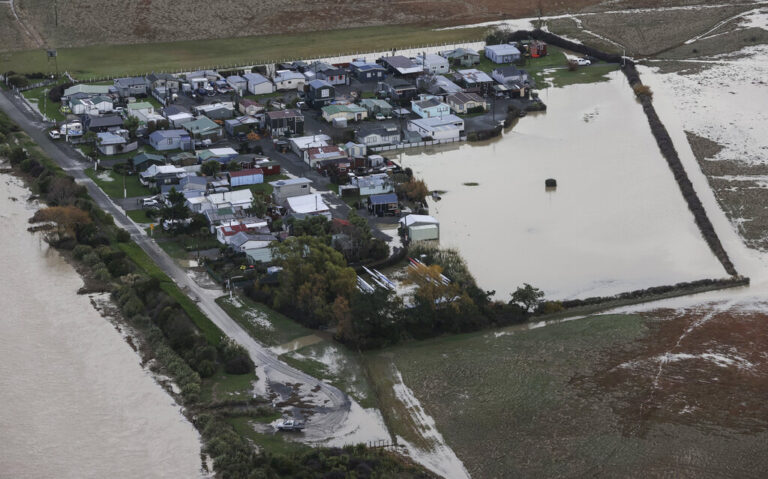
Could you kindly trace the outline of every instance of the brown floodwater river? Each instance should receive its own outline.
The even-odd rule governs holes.
[[[703,241],[669,169],[649,131],[647,120],[621,72],[612,72],[609,81],[540,91],[548,112],[527,115],[501,137],[487,142],[401,153],[402,166],[412,168],[416,176],[423,178],[431,190],[444,190],[440,201],[429,200],[431,213],[441,221],[441,245],[459,249],[482,288],[497,290],[497,298],[503,299],[518,286],[527,282],[544,290],[548,297],[560,299],[614,294],[618,292],[683,281],[727,276],[724,270]],[[545,179],[554,177],[558,184],[555,191],[545,191]]]
[[[140,359],[112,324],[95,311],[88,297],[75,294],[83,284],[77,273],[37,235],[27,232],[28,220],[35,210],[26,200],[30,193],[15,179],[4,175],[0,177],[0,273],[2,284],[0,299],[0,460],[0,478],[104,478],[108,477],[175,478],[201,477],[200,438],[193,426],[180,412],[180,407],[140,364]]]

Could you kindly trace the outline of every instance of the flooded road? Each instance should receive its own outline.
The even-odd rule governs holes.
[[[200,439],[195,429],[180,412],[180,406],[155,382],[150,373],[140,366],[140,359],[111,324],[94,309],[88,297],[75,295],[82,281],[70,265],[36,235],[27,232],[27,220],[34,211],[27,203],[28,192],[13,178],[0,177],[0,242],[3,252],[0,261],[3,289],[0,299],[0,413],[0,478],[95,478],[112,477],[185,478],[200,477]]]
[[[423,177],[431,190],[445,190],[441,201],[430,201],[430,211],[441,221],[441,246],[459,248],[481,287],[496,290],[500,300],[525,281],[544,290],[549,297],[558,299],[612,294],[652,286],[706,278],[723,277],[727,275],[703,240],[648,127],[646,118],[620,72],[612,72],[610,81],[541,91],[541,96],[550,110],[523,118],[504,137],[482,144],[467,144],[457,148],[405,153],[401,155],[402,166],[412,168],[417,177]],[[553,177],[558,183],[556,191],[545,191],[544,181]]]

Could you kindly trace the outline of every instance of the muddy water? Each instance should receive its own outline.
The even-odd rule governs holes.
[[[29,194],[13,179],[3,175],[0,179],[0,233],[2,292],[0,299],[0,444],[0,477],[51,478],[120,477],[187,478],[200,476],[200,440],[196,431],[180,412],[180,408],[139,364],[139,358],[112,325],[96,312],[87,297],[74,294],[82,283],[76,272],[42,241],[26,231],[28,218],[34,213],[24,200]]]
[[[504,298],[525,281],[541,288],[552,298],[566,298],[613,294],[623,291],[704,278],[726,276],[724,271],[702,239],[667,166],[650,133],[645,116],[620,72],[613,72],[609,82],[550,89],[540,92],[549,109],[546,113],[528,115],[501,138],[482,144],[467,144],[462,147],[401,154],[402,166],[412,168],[416,175],[425,179],[430,189],[447,191],[439,202],[430,201],[430,211],[441,221],[441,245],[459,248],[482,288],[497,290],[497,298]],[[544,181],[553,177],[559,182],[555,191],[545,191]],[[464,186],[472,181],[479,186]]]

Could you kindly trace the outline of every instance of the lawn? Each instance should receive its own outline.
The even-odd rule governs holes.
[[[250,189],[254,196],[271,196],[273,190],[273,186],[268,183],[270,182],[277,181],[283,179],[288,179],[289,177],[283,174],[278,174],[274,175],[270,175],[264,177],[263,183],[259,184],[238,187],[234,188],[235,190]]]
[[[127,193],[127,197],[148,196],[150,193],[149,189],[140,183],[137,175],[120,175],[111,170],[103,170],[98,173],[89,167],[84,173],[93,180],[106,194],[112,198],[124,198],[124,180],[125,182],[125,190]],[[105,177],[112,178],[112,181],[105,180]]]
[[[147,210],[142,209],[140,210],[131,210],[126,212],[127,216],[137,223],[145,223],[143,224],[152,223],[156,223],[156,220],[147,216]]]
[[[313,334],[313,330],[303,327],[291,319],[261,303],[257,303],[239,294],[234,300],[230,300],[228,296],[223,296],[217,299],[217,303],[253,337],[262,343],[269,346],[275,346],[286,343],[297,338]]]
[[[578,319],[529,330],[521,327],[459,335],[412,343],[386,350],[366,353],[366,362],[388,425],[394,433],[424,446],[426,441],[420,438],[420,427],[411,418],[411,411],[393,393],[392,386],[396,380],[395,368],[435,422],[442,435],[466,466],[473,477],[551,477],[567,475],[589,475],[583,464],[602,464],[605,451],[617,451],[610,461],[627,461],[631,454],[631,440],[625,440],[620,427],[616,427],[606,398],[576,386],[578,378],[589,376],[606,355],[644,336],[648,330],[642,317],[631,315],[612,315]],[[621,453],[616,450],[620,444],[627,446]]]
[[[163,282],[169,282],[170,279],[156,264],[137,244],[132,242],[130,243],[118,243],[117,246],[135,263],[151,277]]]
[[[252,398],[253,382],[257,380],[256,374],[229,375],[220,371],[212,377],[203,380],[201,385],[200,402],[204,403],[213,402],[218,402],[232,400],[244,400]]]
[[[283,435],[279,433],[257,433],[249,423],[252,422],[264,422],[260,418],[240,417],[234,417],[226,419],[234,428],[237,433],[253,441],[253,443],[274,454],[280,454],[290,456],[308,451],[310,446],[285,439]]]
[[[37,108],[46,116],[53,121],[60,122],[66,119],[65,115],[59,110],[61,103],[56,103],[47,98],[47,92],[56,85],[49,85],[47,86],[41,87],[29,90],[23,92],[23,96],[32,103],[37,104]]]
[[[104,77],[148,73],[154,71],[169,71],[192,70],[208,67],[226,67],[235,65],[272,63],[289,59],[301,59],[358,52],[378,51],[407,48],[418,45],[478,41],[485,36],[486,28],[474,28],[436,31],[427,26],[412,25],[408,26],[381,26],[276,35],[160,43],[117,45],[96,45],[85,47],[58,49],[58,64],[61,71],[67,70],[81,81],[100,80]],[[49,72],[52,68],[43,49],[4,53],[4,69],[19,72]]]

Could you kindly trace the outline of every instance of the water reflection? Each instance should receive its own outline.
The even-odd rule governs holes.
[[[445,191],[440,202],[430,201],[430,210],[441,222],[441,245],[460,249],[482,288],[497,290],[497,298],[504,298],[524,281],[542,288],[550,297],[565,298],[612,294],[633,289],[711,277],[724,277],[725,273],[702,239],[667,166],[650,133],[645,116],[619,72],[613,72],[609,82],[552,89],[546,94],[549,112],[526,116],[501,138],[479,143],[401,154],[401,163],[425,179],[430,189]],[[550,192],[543,187],[548,177],[557,180],[557,188]],[[463,185],[475,181],[479,186]]]

